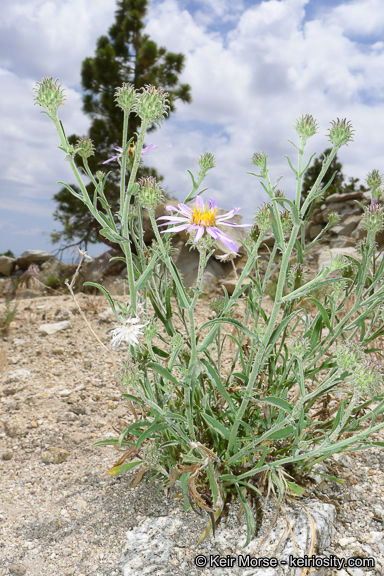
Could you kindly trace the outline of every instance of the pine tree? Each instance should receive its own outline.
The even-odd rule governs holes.
[[[190,85],[180,84],[178,78],[184,67],[184,54],[168,52],[165,48],[160,47],[143,32],[148,0],[117,0],[117,7],[114,24],[108,29],[108,36],[102,36],[98,39],[95,56],[86,58],[83,62],[81,72],[82,86],[85,92],[83,98],[83,111],[93,119],[88,135],[93,141],[96,149],[95,154],[88,159],[91,172],[112,170],[108,180],[107,196],[111,204],[113,213],[118,211],[119,185],[118,163],[103,165],[104,161],[114,155],[113,149],[121,144],[123,113],[115,104],[114,97],[115,88],[126,82],[132,83],[137,90],[149,84],[165,89],[169,94],[170,114],[175,111],[175,101],[178,99],[186,103],[191,103]],[[62,224],[63,229],[52,234],[52,242],[64,241],[87,247],[88,243],[99,241],[107,243],[106,239],[98,235],[100,226],[92,217],[84,204],[76,199],[65,187],[53,196],[58,205],[53,218]],[[139,118],[132,114],[129,120],[128,139],[136,137],[140,124]],[[138,176],[155,176],[159,180],[163,179],[152,169],[141,167]],[[72,134],[68,139],[74,145],[80,137]],[[150,126],[149,131],[153,130],[156,126]],[[92,191],[91,184],[88,191]]]

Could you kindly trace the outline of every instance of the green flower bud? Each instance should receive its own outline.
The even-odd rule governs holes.
[[[287,342],[288,349],[293,356],[300,360],[304,359],[303,358],[310,348],[310,342],[309,338],[305,338],[302,336],[298,336]]]
[[[383,207],[376,201],[378,200],[373,200],[371,205],[367,206],[363,215],[361,223],[361,228],[364,230],[370,231],[374,234],[381,232],[384,228],[384,220]]]
[[[336,364],[340,373],[349,372],[348,382],[358,396],[363,396],[367,394],[371,395],[375,395],[379,393],[383,385],[383,364],[379,361],[368,358],[364,353],[359,345],[354,342],[350,342],[336,347]]]
[[[331,257],[331,259],[330,272],[337,271],[346,266],[347,262],[343,255],[341,254],[336,254],[335,256]]]
[[[162,89],[150,85],[146,85],[138,95],[134,110],[143,122],[150,123],[154,122],[159,125],[163,122],[165,115],[168,115],[168,109],[170,108],[168,104],[168,98],[169,94]]]
[[[36,92],[35,99],[35,103],[46,109],[49,116],[53,117],[57,115],[58,108],[62,103],[64,106],[64,93],[58,80],[55,81],[51,78],[43,78],[41,83],[37,82],[34,91]]]
[[[305,284],[307,277],[307,270],[305,270],[303,264],[297,263],[291,266],[288,273],[287,278],[287,285],[292,291],[296,290]]]
[[[101,181],[102,183],[105,173],[103,171],[100,170],[96,172],[96,177],[100,183]]]
[[[156,337],[158,333],[158,329],[155,321],[153,320],[145,327],[144,332],[144,334],[146,341],[150,344],[155,337]]]
[[[271,217],[268,203],[264,203],[259,209],[255,216],[254,221],[256,225],[260,230],[261,233],[264,234],[271,228]]]
[[[206,152],[197,159],[197,162],[200,168],[204,173],[211,169],[215,167],[216,163],[215,158],[212,153]]]
[[[340,147],[345,144],[353,140],[352,136],[355,131],[352,128],[352,124],[345,119],[340,120],[338,118],[337,121],[331,121],[332,126],[329,130],[329,139],[335,146]]]
[[[265,177],[267,173],[267,156],[268,155],[263,152],[258,152],[254,153],[251,159],[251,163],[260,168],[261,168],[261,174],[264,178]]]
[[[293,224],[291,212],[289,210],[285,210],[280,213],[281,222],[284,235],[289,235],[293,227]]]
[[[83,159],[87,159],[89,157],[94,155],[95,148],[91,139],[87,137],[83,137],[78,140],[76,144],[76,151]]]
[[[339,281],[341,282],[337,282],[332,285],[333,287],[331,294],[330,292],[330,297],[335,301],[333,302],[337,302],[339,298],[343,295],[347,287],[347,282],[345,281]]]
[[[317,124],[312,115],[305,114],[301,118],[297,120],[294,126],[298,135],[302,138],[306,140],[317,132]]]
[[[329,214],[328,219],[329,224],[332,226],[336,225],[339,222],[340,218],[339,214],[335,213],[337,212],[333,212]]]
[[[366,180],[367,185],[368,185],[372,192],[372,199],[379,200],[383,194],[383,190],[380,189],[380,187],[383,183],[383,178],[380,174],[378,170],[374,170],[368,174]]]
[[[253,242],[257,242],[261,234],[261,230],[257,224],[256,224],[250,229],[249,234],[249,236]]]
[[[149,210],[154,210],[156,206],[162,202],[164,197],[163,192],[159,185],[153,177],[147,177],[145,178],[140,178],[138,182],[139,184],[139,189],[137,198],[140,205]]]
[[[137,92],[132,84],[128,83],[124,83],[121,87],[116,88],[115,93],[115,101],[117,105],[124,111],[128,113],[135,109],[138,100],[138,96]]]

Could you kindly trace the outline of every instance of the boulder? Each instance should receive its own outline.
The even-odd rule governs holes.
[[[1,255],[0,258],[0,274],[5,276],[9,276],[11,275],[16,262],[14,258],[6,257],[8,256]]]
[[[40,265],[40,272],[38,276],[39,281],[45,284],[48,278],[53,277],[57,278],[59,280],[62,273],[62,269],[63,265],[59,259],[53,256],[49,260]]]
[[[32,264],[42,265],[44,263],[53,258],[53,255],[47,252],[39,250],[28,250],[24,251],[20,257],[16,259],[16,263],[22,270],[26,270]]]
[[[121,260],[110,260],[115,257],[122,257],[123,255],[119,250],[109,249],[108,251],[101,254],[84,265],[84,271],[85,281],[98,282],[107,277],[119,275],[122,270],[124,269],[125,265]]]

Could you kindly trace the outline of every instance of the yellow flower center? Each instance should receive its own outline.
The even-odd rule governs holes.
[[[216,225],[216,217],[218,210],[217,208],[207,209],[207,204],[205,204],[203,210],[201,211],[200,207],[196,207],[192,209],[192,220],[191,218],[192,224],[207,227],[212,227]]]

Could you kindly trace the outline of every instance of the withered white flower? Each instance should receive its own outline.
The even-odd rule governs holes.
[[[136,318],[129,318],[120,326],[111,331],[112,340],[110,344],[111,348],[117,348],[123,341],[129,345],[135,345],[139,344],[138,336],[144,335],[141,329],[145,327],[149,323],[139,324],[140,320],[137,316]]]

